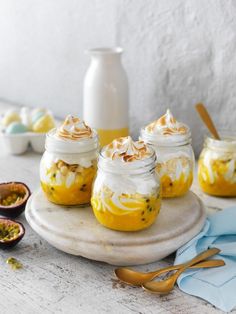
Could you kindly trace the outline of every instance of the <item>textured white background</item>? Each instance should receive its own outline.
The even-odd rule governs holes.
[[[173,110],[177,117],[190,124],[193,132],[194,146],[199,151],[204,129],[194,112],[193,105],[200,100],[206,103],[217,124],[225,128],[233,128],[236,115],[235,99],[236,95],[236,2],[232,0],[88,0],[0,0],[0,98],[31,106],[47,106],[55,111],[58,116],[63,116],[69,112],[82,114],[82,90],[83,78],[89,61],[83,52],[86,47],[120,45],[126,50],[123,59],[130,83],[131,129],[136,136],[140,126],[156,118],[169,106]]]

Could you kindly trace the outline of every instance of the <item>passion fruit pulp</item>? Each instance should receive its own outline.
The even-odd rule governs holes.
[[[6,217],[14,218],[18,216],[24,211],[26,204],[27,201],[30,195],[30,191],[26,184],[25,184],[21,182],[8,182],[4,183],[0,183],[0,215],[2,215]]]
[[[0,218],[0,248],[3,249],[10,248],[16,245],[23,237],[25,233],[25,229],[23,225],[19,222],[4,218]]]

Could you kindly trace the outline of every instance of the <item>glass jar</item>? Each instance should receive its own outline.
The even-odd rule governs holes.
[[[189,131],[187,134],[177,134],[169,136],[162,135],[158,135],[147,133],[143,127],[141,130],[141,138],[144,142],[148,144],[155,150],[157,158],[156,166],[156,170],[160,177],[162,189],[162,198],[168,198],[182,196],[188,191],[191,186],[193,180],[193,176],[195,160],[193,151],[191,143],[191,135]]]
[[[55,135],[56,129],[54,129],[47,134],[45,146],[46,150],[41,160],[40,167],[40,179],[42,188],[48,199],[50,201],[56,204],[65,205],[85,205],[90,203],[92,183],[96,173],[97,167],[98,143],[97,135],[94,130],[94,136],[90,138],[86,138],[78,141],[67,141],[56,138]]]
[[[123,164],[105,157],[101,151],[98,163],[98,172],[93,187],[91,202],[94,213],[98,221],[103,225],[111,229],[123,231],[135,231],[147,228],[154,222],[159,212],[161,204],[160,185],[159,179],[155,172],[155,165],[156,159],[154,151],[151,156],[144,160],[138,160],[134,162],[124,163]]]
[[[199,184],[202,190],[210,195],[231,197],[236,196],[236,133],[220,132],[221,140],[217,140],[210,137],[205,138],[204,147],[200,155],[198,165],[198,178]]]

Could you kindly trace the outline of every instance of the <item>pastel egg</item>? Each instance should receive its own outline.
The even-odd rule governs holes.
[[[16,111],[10,110],[8,111],[4,114],[4,117],[3,117],[1,122],[3,126],[7,127],[9,125],[13,122],[19,122],[20,120],[20,116]]]
[[[41,133],[45,133],[49,131],[50,130],[55,127],[55,123],[53,118],[50,114],[46,114],[37,120],[33,125],[33,131],[36,132]]]
[[[23,124],[20,122],[12,122],[6,129],[6,134],[15,134],[24,133],[28,131],[27,127]]]
[[[31,113],[32,117],[36,114],[39,114],[37,113],[41,112],[45,114],[47,113],[47,110],[44,108],[37,108],[33,109]]]
[[[39,111],[35,113],[32,115],[31,121],[32,119],[32,124],[36,123],[37,121],[38,120],[45,115],[45,112],[43,111]]]

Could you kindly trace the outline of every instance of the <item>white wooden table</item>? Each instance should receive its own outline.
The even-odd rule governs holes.
[[[26,226],[26,233],[24,238],[14,249],[6,251],[0,251],[0,314],[11,313],[29,314],[40,313],[64,313],[68,314],[81,313],[101,314],[106,313],[112,314],[141,313],[155,314],[172,313],[190,314],[195,313],[223,313],[203,300],[184,294],[177,288],[170,294],[166,296],[158,296],[146,293],[140,288],[129,287],[118,282],[113,274],[114,267],[100,262],[91,261],[81,257],[75,257],[61,252],[52,247],[37,235],[28,225],[23,214],[19,219]],[[40,156],[32,153],[17,157],[4,155],[0,149],[0,182],[7,181],[24,181],[33,192],[39,185],[39,176],[38,172]],[[201,193],[195,181],[192,189],[204,200],[210,211],[220,210],[235,203],[235,199],[221,199],[207,196]],[[171,264],[175,256],[171,256],[162,261],[147,265],[138,267],[141,271],[148,271]],[[12,271],[5,262],[9,256],[17,257],[24,265],[22,270]]]

